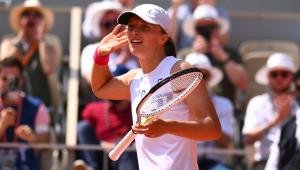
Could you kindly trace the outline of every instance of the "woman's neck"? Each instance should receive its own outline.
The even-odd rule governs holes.
[[[150,53],[144,55],[146,56],[140,57],[140,62],[143,73],[146,74],[152,72],[160,63],[166,56],[164,52],[163,50],[163,52],[155,53],[150,54]]]

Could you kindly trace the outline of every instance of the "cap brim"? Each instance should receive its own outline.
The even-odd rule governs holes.
[[[205,69],[209,71],[210,75],[210,80],[208,84],[209,89],[210,88],[216,85],[222,81],[223,77],[224,76],[222,71],[218,68],[213,66],[209,67],[206,67],[202,65],[195,64],[193,65],[201,69]]]
[[[151,24],[158,24],[158,23],[147,16],[146,15],[138,14],[134,12],[130,11],[126,11],[128,12],[123,12],[123,13],[119,15],[117,22],[120,24],[124,25],[128,25],[129,20],[133,15],[137,15],[138,16],[146,22],[150,23]]]
[[[218,23],[219,21],[220,28],[219,33],[220,35],[224,35],[229,32],[230,29],[230,25],[229,21],[223,18],[219,18]]]

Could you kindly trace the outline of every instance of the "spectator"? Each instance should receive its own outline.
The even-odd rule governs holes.
[[[100,40],[107,35],[110,34],[117,24],[117,19],[120,14],[125,10],[120,3],[112,1],[103,1],[98,3],[97,12],[92,12],[95,14],[91,18],[91,22],[92,34]],[[131,69],[139,67],[138,61],[130,52],[127,44],[120,49],[110,55],[110,61],[109,66],[114,65],[123,64],[129,69]],[[91,69],[93,64],[93,55],[95,51],[99,44],[98,42],[87,46],[83,50],[81,56],[81,73],[85,80],[90,84]],[[124,26],[122,30],[124,30]]]
[[[218,14],[216,10],[213,6],[209,5],[199,5],[195,10],[193,14],[193,18],[186,20],[183,26],[184,32],[188,35],[195,38],[192,48],[189,48],[184,50],[178,54],[178,58],[185,59],[186,55],[192,52],[201,53],[206,54],[209,58],[212,64],[213,65],[223,70],[224,74],[224,79],[217,85],[212,88],[212,91],[221,96],[228,98],[232,101],[234,101],[234,93],[236,88],[240,89],[245,90],[247,85],[247,78],[244,67],[241,65],[242,61],[239,55],[229,55],[220,43],[219,37],[220,33],[226,31],[226,27],[224,23],[220,21]]]
[[[300,109],[298,108],[295,116],[292,116],[282,123],[282,125],[280,129],[276,131],[276,136],[274,137],[274,141],[271,147],[271,151],[270,154],[265,170],[296,170],[300,169],[300,150],[299,146],[300,142]],[[295,94],[296,97],[299,104],[300,98],[300,70],[299,70],[295,73],[294,78],[294,82],[296,87]]]
[[[249,103],[246,111],[246,115],[244,121],[245,123],[242,132],[244,136],[245,142],[248,146],[253,144],[256,150],[256,154],[254,156],[254,160],[253,169],[263,169],[265,166],[269,156],[269,154],[262,153],[265,151],[269,151],[271,145],[274,140],[274,136],[277,130],[280,126],[282,121],[283,121],[291,115],[295,115],[296,110],[299,106],[295,98],[291,96],[290,87],[292,80],[293,74],[296,70],[294,63],[292,59],[288,54],[280,53],[276,53],[271,55],[267,62],[266,66],[259,69],[255,76],[256,81],[261,84],[267,84],[270,88],[270,92],[257,96],[251,99]]]
[[[168,9],[169,16],[170,14],[172,21],[172,37],[173,39],[176,43],[176,47],[178,51],[185,48],[190,47],[193,45],[193,37],[190,37],[186,35],[182,29],[182,24],[183,26],[184,21],[192,17],[194,11],[197,7],[199,5],[207,4],[212,6],[216,6],[216,4],[215,0],[188,0],[190,1],[184,4],[184,0],[171,0],[173,6]],[[225,19],[224,23],[226,24],[228,31],[230,27],[229,21],[229,17],[228,13],[226,9],[222,7],[216,7],[220,16],[221,16],[221,20]],[[221,35],[221,39],[228,40],[228,33],[224,32],[224,35]]]
[[[20,59],[25,69],[25,80],[22,89],[25,92],[38,98],[42,99],[46,106],[50,106],[51,100],[50,87],[48,81],[48,77],[58,66],[60,59],[59,53],[56,50],[52,42],[46,41],[46,34],[52,28],[54,21],[54,16],[52,11],[42,6],[38,0],[26,0],[23,4],[15,7],[10,11],[10,17],[9,17],[11,28],[18,34],[13,38],[5,38],[1,44],[1,48],[0,59],[2,60],[8,57],[15,56]]]
[[[94,14],[100,9],[101,9],[101,2],[94,2],[90,4],[87,7],[85,15],[85,18],[82,24],[82,31],[84,36],[88,39],[93,41],[97,40],[98,42],[98,38],[94,36],[92,32],[92,28],[91,21]]]
[[[131,106],[130,101],[126,100],[117,101],[113,100],[103,101],[91,103],[86,106],[82,114],[83,120],[78,123],[78,142],[81,144],[97,144],[101,143],[101,146],[106,147],[111,147],[111,148],[116,146],[116,142],[120,141],[131,128],[132,123],[131,110]],[[92,168],[95,170],[98,170],[102,168],[103,152],[97,151],[82,151],[82,156],[84,161],[80,160],[76,161],[74,164],[76,168],[84,167],[88,170]],[[121,156],[117,163],[111,161],[111,166],[115,168],[120,170],[127,169],[133,170],[138,169],[137,157],[135,152],[124,152]],[[112,72],[114,76],[118,76],[126,73],[129,69],[119,64],[116,68],[112,68]],[[88,165],[84,164],[85,161]]]
[[[0,105],[1,112],[0,121],[0,135],[2,143],[10,142],[11,143],[45,143],[49,142],[49,124],[50,119],[46,107],[39,98],[29,96],[20,90],[20,88],[24,81],[24,78],[22,74],[23,70],[22,64],[17,58],[9,57],[0,62],[0,88],[1,92]],[[20,169],[40,170],[40,165],[39,154],[38,152],[28,148],[0,148],[0,154],[1,160],[0,169],[10,168],[11,169]],[[8,164],[4,164],[5,161]]]
[[[231,142],[233,137],[233,128],[234,122],[233,111],[233,106],[230,100],[226,98],[217,95],[212,92],[209,92],[211,98],[213,102],[221,124],[222,128],[222,134],[219,140],[211,141],[197,141],[198,147],[207,148],[205,149],[212,148],[229,148]],[[191,53],[186,57],[186,61],[195,66],[201,69],[203,73],[203,78],[202,82],[204,82],[208,89],[219,83],[223,77],[223,73],[219,68],[212,66],[209,60],[205,55],[198,53]],[[226,165],[226,155],[214,154],[207,154],[200,153],[198,156],[198,165],[200,170],[228,170],[230,169],[228,165]]]
[[[185,4],[184,5],[184,0],[171,0],[172,4],[172,5],[168,10],[168,12],[172,20],[172,25],[171,36],[173,40],[175,43],[177,51],[180,51],[181,49],[186,48],[192,46],[193,42],[193,38],[188,36],[183,32],[182,27],[181,27],[184,21],[191,17],[194,10],[198,5],[198,0],[190,0]]]

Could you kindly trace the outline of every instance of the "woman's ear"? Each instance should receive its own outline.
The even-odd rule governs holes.
[[[168,34],[164,34],[160,40],[160,44],[165,44],[165,42],[169,39],[169,35]]]

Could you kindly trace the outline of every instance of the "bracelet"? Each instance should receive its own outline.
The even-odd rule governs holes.
[[[97,47],[93,57],[94,61],[97,65],[104,66],[108,64],[109,60],[109,55],[103,56],[103,57],[98,54],[98,47]]]
[[[222,64],[220,65],[224,66],[229,62],[231,61],[231,58],[226,54],[227,57],[225,61],[220,63]]]

